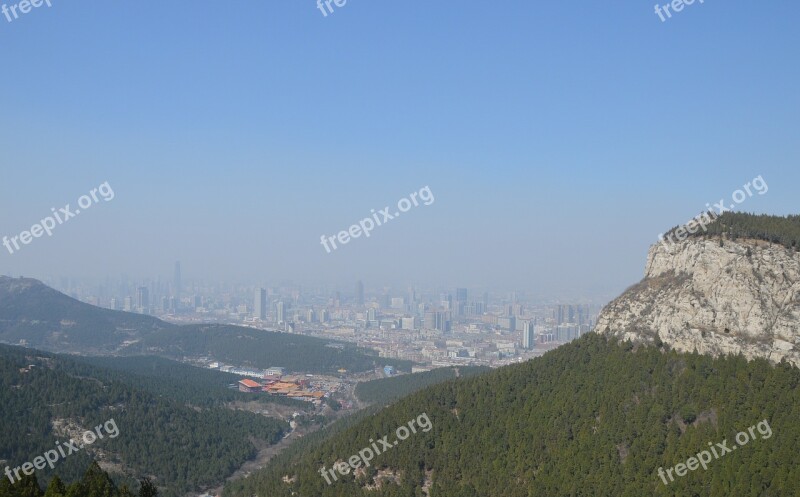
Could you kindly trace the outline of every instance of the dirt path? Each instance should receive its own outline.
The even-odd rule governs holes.
[[[282,451],[288,447],[297,439],[318,430],[320,426],[316,425],[309,428],[301,428],[294,430],[286,437],[276,444],[272,445],[267,445],[262,442],[257,444],[259,450],[255,458],[245,462],[234,474],[227,478],[226,482],[232,481],[247,477],[254,472],[266,466],[268,462]],[[212,495],[221,495],[224,484],[220,486],[206,491]]]

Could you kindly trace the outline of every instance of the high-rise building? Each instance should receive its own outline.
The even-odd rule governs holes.
[[[437,311],[435,315],[436,324],[435,328],[440,331],[444,333],[449,332],[451,328],[450,313],[446,311]]]
[[[425,311],[423,315],[424,316],[423,323],[423,328],[431,330],[436,329],[437,319],[437,313],[434,311]]]
[[[124,299],[123,304],[123,310],[127,312],[131,312],[133,309],[133,300],[130,296],[126,296]]]
[[[417,328],[417,322],[418,322],[417,318],[413,317],[405,317],[401,318],[401,328],[405,330],[413,330]]]
[[[467,288],[456,288],[456,300],[454,304],[453,310],[455,316],[464,316],[467,305]]]
[[[284,311],[285,313],[284,306],[284,302],[280,301],[276,303],[276,310],[275,321],[279,324],[284,322],[285,320]]]
[[[148,311],[150,306],[149,301],[149,289],[146,287],[138,287],[137,290],[136,306],[138,311],[144,313]]]
[[[253,316],[258,319],[262,320],[266,320],[267,314],[267,291],[263,288],[257,288],[255,291],[253,312]]]
[[[528,349],[534,348],[535,344],[535,331],[533,323],[529,321],[525,321],[523,326],[522,337],[522,344],[523,348]]]
[[[357,305],[364,305],[365,300],[364,297],[364,288],[363,281],[359,280],[356,285],[356,301]]]
[[[440,297],[440,305],[443,309],[448,310],[448,311],[453,309],[453,299],[452,295],[448,293],[449,294],[441,294]]]
[[[368,321],[376,321],[377,317],[377,313],[375,308],[369,308],[367,312],[367,317]]]
[[[182,285],[181,278],[181,268],[180,261],[176,261],[175,264],[173,286],[173,295],[179,303],[180,302]]]
[[[408,302],[410,306],[414,306],[416,303],[417,299],[416,290],[413,286],[409,288],[408,297]]]

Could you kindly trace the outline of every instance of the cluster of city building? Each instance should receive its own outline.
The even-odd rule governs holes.
[[[479,289],[456,288],[453,292],[446,289],[409,288],[400,290],[384,287],[367,290],[361,281],[357,281],[350,292],[325,288],[303,288],[286,284],[274,287],[217,283],[182,283],[180,263],[176,263],[172,280],[131,281],[126,279],[110,281],[91,287],[68,280],[50,283],[76,298],[92,304],[113,309],[153,315],[174,323],[213,322],[246,326],[269,331],[295,333],[348,342],[378,350],[381,356],[416,361],[424,368],[464,364],[498,366],[527,359],[577,338],[591,330],[601,307],[595,303],[565,303],[532,299],[515,292],[498,293]]]

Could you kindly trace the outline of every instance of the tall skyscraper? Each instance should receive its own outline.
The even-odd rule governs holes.
[[[276,303],[276,317],[275,321],[279,324],[284,322],[285,321],[284,310],[284,302],[280,301]]]
[[[258,319],[262,320],[266,320],[267,312],[267,291],[263,288],[259,288],[255,289],[254,304],[253,310],[254,308],[253,316]]]
[[[437,319],[437,313],[434,311],[424,311],[424,317],[423,324],[424,328],[431,330],[436,329]]]
[[[463,316],[465,313],[465,309],[467,305],[467,288],[456,288],[456,301],[453,310],[455,316]]]
[[[410,287],[408,293],[409,293],[408,298],[408,302],[410,306],[414,306],[416,304],[417,300],[416,290],[414,287]]]
[[[364,297],[364,287],[363,283],[360,279],[356,285],[356,301],[357,305],[364,305],[365,300]]]
[[[523,326],[522,339],[522,344],[523,348],[528,349],[534,348],[535,344],[535,328],[532,322],[526,321]]]
[[[137,290],[137,298],[136,302],[137,308],[139,312],[146,313],[149,309],[150,306],[149,301],[149,289],[146,287],[138,287]]]
[[[435,314],[435,329],[436,329],[444,333],[450,332],[451,328],[450,313],[446,311],[437,311]]]
[[[174,279],[173,284],[174,288],[173,289],[173,294],[178,302],[180,302],[182,286],[181,277],[181,268],[180,261],[175,261]]]

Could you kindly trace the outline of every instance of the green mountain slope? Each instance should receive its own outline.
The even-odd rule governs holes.
[[[152,476],[168,497],[217,485],[257,452],[255,443],[268,444],[277,442],[288,429],[286,422],[243,411],[235,411],[218,406],[225,398],[215,398],[218,387],[213,388],[209,399],[188,399],[206,408],[184,404],[185,397],[176,401],[167,394],[180,386],[180,380],[165,376],[160,379],[166,385],[157,393],[152,393],[141,385],[141,376],[99,368],[70,358],[17,347],[0,346],[0,461],[12,468],[30,461],[56,446],[112,419],[118,428],[118,435],[98,440],[85,449],[61,459],[53,469],[46,467],[36,472],[39,481],[44,482],[55,474],[67,482],[78,478],[95,458],[117,478]]]
[[[87,354],[101,354],[115,351],[127,340],[136,340],[162,330],[170,329],[174,326],[149,316],[102,309],[73,299],[33,279],[0,276],[0,341],[16,344],[23,339],[28,347],[61,352],[73,352]]]
[[[294,372],[323,373],[334,373],[341,368],[350,371],[365,371],[388,364],[409,372],[413,362],[395,359],[381,358],[373,351],[357,347],[353,344],[329,341],[295,334],[269,332],[236,326],[222,325],[187,325],[163,331],[147,337],[139,343],[127,348],[126,353],[157,354],[169,357],[204,356],[230,363],[264,369],[273,366],[280,366]],[[329,347],[333,343],[337,343],[337,348]]]
[[[398,399],[435,384],[459,377],[468,377],[490,371],[491,368],[480,366],[468,366],[464,367],[450,367],[438,368],[431,371],[380,379],[359,383],[355,389],[355,394],[361,401],[369,403],[385,403]]]
[[[208,407],[223,406],[232,402],[243,401],[285,405],[301,409],[313,408],[313,404],[285,397],[265,394],[254,395],[230,389],[228,385],[237,383],[243,377],[233,374],[189,365],[156,356],[106,357],[90,357],[74,356],[75,363],[84,363],[95,367],[89,369],[87,375],[106,381],[118,380],[147,391],[158,396],[165,397],[190,406]]]
[[[448,497],[612,496],[800,496],[800,454],[796,451],[800,437],[800,371],[783,363],[774,367],[762,360],[750,362],[734,357],[719,359],[647,348],[634,351],[630,345],[613,343],[601,336],[591,334],[536,359],[470,378],[450,381],[418,392],[306,449],[279,457],[263,470],[226,488],[226,496],[304,497],[415,496]],[[329,486],[318,470],[351,457],[381,438],[396,439],[396,429],[425,413],[434,427],[428,432],[419,431],[374,458],[369,468],[342,476]],[[732,444],[737,433],[766,420],[773,434],[768,439],[756,431],[754,440],[724,456],[665,485],[658,475],[658,468],[669,469],[717,443]]]

